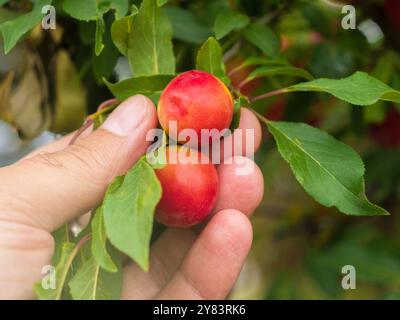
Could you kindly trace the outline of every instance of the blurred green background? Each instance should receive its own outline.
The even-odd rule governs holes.
[[[270,119],[307,122],[328,132],[356,149],[366,163],[366,192],[370,199],[393,213],[388,217],[361,218],[345,216],[336,210],[320,206],[300,187],[287,165],[278,154],[273,139],[265,130],[263,144],[256,157],[265,177],[265,197],[252,220],[254,228],[254,245],[238,282],[231,294],[232,299],[400,299],[400,106],[383,103],[364,108],[352,106],[326,95],[315,93],[298,93],[260,101],[254,107]],[[328,1],[228,0],[182,1],[170,1],[164,9],[171,19],[174,32],[174,43],[178,72],[193,68],[194,58],[199,46],[212,32],[212,27],[218,14],[227,9],[241,11],[255,20],[268,24],[279,36],[282,54],[293,64],[307,69],[316,77],[342,78],[360,69],[367,72],[400,91],[400,0]],[[78,127],[86,114],[93,112],[101,101],[112,96],[101,82],[102,77],[116,81],[130,76],[125,59],[120,56],[110,40],[109,30],[105,35],[106,50],[98,57],[93,55],[93,23],[75,22],[60,12],[56,30],[44,31],[39,26],[31,31],[8,56],[0,53],[0,153],[0,167],[12,163],[34,148]],[[256,48],[233,34],[221,40],[228,72],[254,53]],[[247,95],[254,96],[290,84],[294,79],[271,77],[264,80],[253,81],[241,90]],[[0,23],[29,9],[30,1],[11,1],[0,9]],[[342,29],[342,5],[351,3],[356,11],[357,30]],[[342,269],[344,265],[353,265],[356,269],[357,289],[345,290],[341,287]],[[232,75],[232,84],[237,85],[252,71],[248,69]],[[106,18],[106,31],[110,24]]]

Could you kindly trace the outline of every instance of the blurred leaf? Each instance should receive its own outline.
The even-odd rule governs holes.
[[[170,23],[167,17],[157,5],[156,0],[144,0],[134,21],[131,35],[129,39],[127,54],[134,76],[144,76],[164,74],[175,74],[175,60],[172,45],[172,31]]]
[[[296,299],[296,288],[294,276],[288,272],[279,272],[276,276],[265,298],[265,299],[270,300],[292,299]]]
[[[157,0],[157,5],[160,7],[164,5],[169,1],[167,0]]]
[[[93,55],[93,69],[97,83],[102,84],[102,78],[109,78],[112,74],[114,70],[117,63],[119,57],[119,53],[117,49],[114,45],[111,38],[110,26],[111,26],[110,16],[106,16],[104,21],[105,25],[105,31],[103,39],[104,47],[100,55]]]
[[[115,84],[113,84],[104,79],[104,81],[107,86],[116,98],[123,100],[129,97],[137,94],[141,94],[149,96],[157,92],[162,92],[167,85],[176,75],[155,75],[157,76],[139,77],[135,77],[121,81]]]
[[[0,85],[0,101],[3,101],[0,105],[0,119],[4,119],[7,123],[12,121],[12,117],[10,105],[10,98],[12,85],[14,78],[14,72],[10,72],[1,80]]]
[[[380,202],[386,199],[394,192],[395,192],[396,186],[400,184],[400,150],[379,150],[379,152],[369,155],[366,160],[366,178],[371,188],[371,193],[374,200]]]
[[[63,0],[63,10],[68,14],[74,18],[80,20],[85,21],[89,21],[96,20],[99,18],[111,9],[115,10],[117,19],[120,17],[125,16],[128,11],[129,7],[129,0],[87,0],[83,1],[79,0]]]
[[[129,0],[103,0],[104,3],[109,4],[110,8],[115,10],[115,19],[118,19],[125,16],[128,12],[129,8]]]
[[[214,31],[217,39],[220,39],[224,37],[234,30],[242,29],[247,26],[250,22],[250,18],[247,16],[238,12],[230,11],[222,11],[217,17],[214,26]]]
[[[400,261],[394,257],[386,253],[370,249],[366,246],[353,243],[342,242],[335,245],[331,248],[326,248],[318,253],[312,258],[320,270],[330,271],[335,273],[338,277],[337,286],[340,286],[340,279],[342,267],[346,265],[351,265],[355,267],[358,281],[374,282],[379,283],[386,283],[392,281],[398,282],[400,274]]]
[[[156,206],[161,198],[161,186],[156,176],[154,171],[148,163],[142,159],[123,177],[117,177],[108,189],[103,202],[104,219],[107,235],[110,241],[116,248],[125,253],[136,262],[143,270],[147,271],[149,267],[149,248],[153,223],[153,217]]]
[[[52,264],[55,265],[60,260],[62,252],[62,247],[63,243],[71,242],[70,232],[68,223],[66,224],[61,227],[52,233],[52,235],[54,239],[55,245],[54,251],[52,259]]]
[[[103,17],[101,16],[96,20],[96,24],[95,43],[95,52],[96,56],[99,56],[101,53],[104,47],[103,40],[103,36],[105,31],[105,27]]]
[[[253,23],[248,26],[244,31],[244,35],[247,40],[257,47],[264,53],[273,58],[280,56],[280,42],[278,38],[274,32],[268,27],[257,23]]]
[[[338,80],[332,79],[318,79],[308,82],[297,84],[288,88],[288,92],[303,91],[307,91],[326,92],[340,99],[352,104],[362,106],[370,105],[375,103],[379,100],[390,101],[400,103],[400,92],[395,90],[382,82],[363,72],[357,72],[350,76],[350,77]]]
[[[41,63],[35,55],[28,55],[23,57],[27,62],[27,66],[22,76],[14,87],[9,100],[9,109],[8,114],[10,123],[18,130],[19,136],[23,139],[32,139],[36,137],[41,133],[43,129],[47,128],[50,116],[49,115],[47,84],[44,73],[41,67]]]
[[[339,43],[324,42],[316,46],[309,62],[309,68],[312,73],[317,77],[339,78],[348,76],[354,69],[355,64],[354,57],[351,51],[345,48]]]
[[[61,133],[73,131],[81,126],[86,116],[86,92],[75,66],[66,51],[59,51],[54,60],[55,70],[55,103],[54,118],[50,129],[54,132]]]
[[[234,104],[234,112],[232,121],[230,126],[230,130],[232,131],[238,128],[240,123],[241,115],[241,108],[249,106],[249,102],[247,98],[243,97],[239,97],[238,99],[235,99]]]
[[[91,224],[92,232],[92,236],[91,249],[96,263],[105,270],[109,272],[117,272],[118,268],[113,261],[107,250],[107,237],[104,224],[104,220],[102,206],[96,210],[96,211],[92,220]]]
[[[19,39],[25,34],[39,23],[43,17],[43,15],[41,11],[44,6],[52,3],[52,0],[36,0],[34,4],[32,11],[26,14],[20,16],[14,19],[6,21],[0,25],[0,29],[3,35],[4,45],[4,50],[6,54],[14,47]]]
[[[221,47],[216,39],[211,36],[201,47],[198,53],[196,63],[196,69],[200,70],[205,71],[214,75],[224,81],[226,84],[228,80],[225,74],[224,68],[222,51]]]
[[[285,61],[280,59],[271,59],[260,57],[249,57],[244,60],[244,62],[230,72],[232,73],[239,69],[241,69],[250,66],[275,66],[279,65],[282,66],[286,66],[289,64]]]
[[[104,270],[97,264],[95,259],[93,257],[83,263],[69,283],[71,294],[74,300],[115,300],[119,299],[122,288],[122,271],[111,273]]]
[[[383,299],[388,300],[400,300],[400,292],[394,292],[396,293],[392,293],[384,296]]]
[[[301,6],[301,12],[305,18],[306,18],[310,25],[311,29],[322,33],[326,35],[331,35],[331,28],[330,21],[327,15],[325,10],[320,6],[316,5],[313,3],[308,2]]]
[[[76,19],[85,21],[96,20],[99,14],[97,0],[87,0],[83,1],[79,0],[63,0],[63,10],[72,17]]]
[[[69,269],[76,254],[76,247],[74,243],[66,242],[68,243],[63,243],[60,258],[55,267],[56,286],[53,290],[52,288],[46,289],[42,287],[42,282],[39,282],[34,285],[34,288],[38,299],[43,300],[60,300],[62,297],[63,290]]]
[[[390,84],[392,78],[394,74],[400,72],[400,56],[396,53],[392,51],[389,51],[384,53],[378,61],[371,75],[385,83]],[[363,111],[364,115],[364,119],[366,123],[382,123],[385,119],[387,109],[384,101],[378,101],[377,103]]]
[[[131,34],[134,17],[138,12],[137,7],[129,16],[127,16],[114,21],[111,27],[111,33],[112,39],[114,44],[123,55],[127,56],[128,49],[129,43],[129,38]]]
[[[268,65],[270,66],[265,66],[257,68],[251,72],[249,76],[246,79],[241,85],[242,86],[251,81],[257,78],[264,77],[282,75],[299,77],[311,80],[315,78],[307,71],[303,69],[291,66],[279,65]]]
[[[212,33],[210,28],[200,23],[198,19],[194,13],[188,10],[178,7],[169,6],[162,9],[168,17],[172,25],[173,33],[173,37],[176,39],[187,42],[196,44],[200,44],[204,42]]]
[[[369,202],[365,195],[364,186],[364,165],[358,154],[348,146],[330,136],[326,133],[308,125],[300,123],[278,122],[268,121],[268,128],[275,138],[277,143],[278,149],[283,157],[289,164],[296,178],[308,193],[318,202],[327,207],[335,206],[343,213],[351,215],[385,215],[389,214],[386,210]]]

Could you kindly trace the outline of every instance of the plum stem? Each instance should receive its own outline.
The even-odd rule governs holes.
[[[88,116],[85,120],[82,126],[76,131],[71,140],[68,145],[73,145],[82,134],[85,131],[93,125],[95,120],[97,117],[115,109],[117,104],[119,103],[119,100],[115,99],[109,99],[100,104],[96,112]]]

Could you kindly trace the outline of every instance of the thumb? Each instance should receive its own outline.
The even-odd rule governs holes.
[[[100,128],[74,144],[60,151],[53,153],[42,152],[35,156],[19,162],[11,166],[0,169],[0,217],[4,216],[15,221],[36,226],[51,231],[56,229],[63,224],[96,207],[101,201],[107,187],[115,176],[123,174],[143,155],[150,143],[145,141],[148,131],[157,125],[156,109],[150,99],[139,95],[126,100],[111,114]]]

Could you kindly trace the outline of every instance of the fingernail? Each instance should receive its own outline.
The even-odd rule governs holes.
[[[148,101],[144,96],[140,95],[136,95],[126,100],[119,105],[108,117],[101,127],[103,129],[105,129],[117,135],[122,136],[127,136],[133,133],[137,127],[141,124],[146,116],[148,109],[149,105]]]

